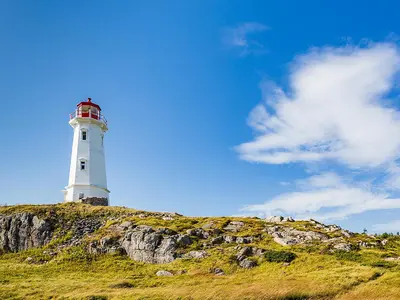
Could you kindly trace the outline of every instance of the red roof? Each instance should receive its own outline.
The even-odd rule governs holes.
[[[79,102],[81,103],[77,104],[77,107],[86,106],[90,106],[95,107],[99,109],[100,112],[101,110],[100,106],[92,102],[91,103],[91,98],[88,98],[88,101],[84,102]]]

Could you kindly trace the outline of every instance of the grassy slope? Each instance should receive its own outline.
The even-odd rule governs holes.
[[[110,255],[91,256],[80,247],[67,248],[53,258],[43,253],[62,240],[62,237],[41,249],[34,249],[18,253],[11,253],[0,255],[0,299],[48,299],[55,298],[90,299],[90,296],[104,296],[108,299],[341,299],[400,299],[400,266],[395,263],[383,263],[383,256],[400,255],[397,241],[388,244],[388,249],[370,250],[363,250],[353,254],[341,256],[320,253],[322,245],[311,247],[281,247],[267,237],[255,246],[271,249],[283,249],[295,252],[298,257],[289,266],[261,261],[259,266],[251,270],[244,270],[229,261],[229,257],[235,253],[234,245],[225,244],[206,251],[212,255],[202,260],[185,260],[179,259],[169,264],[161,265],[154,265],[131,261],[127,256]],[[110,234],[109,229],[112,224],[124,220],[131,220],[137,223],[170,228],[183,233],[187,228],[200,227],[211,220],[221,227],[230,220],[239,219],[246,223],[245,229],[240,235],[259,234],[265,223],[259,219],[221,218],[198,218],[178,217],[170,221],[163,221],[154,214],[116,207],[92,207],[84,205],[56,205],[54,206],[17,206],[0,208],[0,214],[9,214],[24,211],[29,211],[58,221],[61,231],[62,225],[82,217],[103,218],[108,221],[106,226],[87,239],[91,239]],[[155,277],[155,272],[162,269],[177,272],[181,270],[188,270],[186,274],[164,277]],[[221,267],[228,275],[218,276],[209,273],[209,268]],[[24,260],[28,257],[33,257],[35,261],[46,260],[48,263],[28,263]],[[112,286],[120,283],[131,284],[131,288],[117,288]],[[300,228],[305,224],[297,221],[293,226]],[[200,245],[196,243],[190,247],[196,248]]]

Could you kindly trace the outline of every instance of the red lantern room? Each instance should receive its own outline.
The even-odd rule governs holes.
[[[88,100],[77,104],[77,108],[75,112],[69,115],[71,120],[75,118],[87,118],[97,120],[103,122],[107,126],[107,122],[103,115],[101,114],[101,110],[100,106],[96,104],[91,101],[91,98],[88,98]]]

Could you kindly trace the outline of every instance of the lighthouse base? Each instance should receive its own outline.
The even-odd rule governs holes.
[[[80,202],[84,204],[87,204],[95,206],[108,206],[108,199],[106,198],[90,197],[86,197],[88,198],[81,199]]]
[[[94,201],[103,204],[96,204],[98,205],[108,205],[109,201],[109,190],[95,186],[81,185],[73,185],[67,187],[63,190],[64,194],[64,202],[81,202],[85,203],[84,200],[87,199],[106,199],[101,201]],[[92,203],[87,203],[90,204]]]

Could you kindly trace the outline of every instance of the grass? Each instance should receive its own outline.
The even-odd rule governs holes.
[[[321,300],[376,299],[400,299],[400,263],[388,262],[384,258],[399,255],[400,244],[397,238],[391,236],[386,249],[366,249],[348,252],[339,251],[333,252],[323,251],[325,246],[318,243],[306,246],[283,247],[275,243],[269,235],[262,231],[266,224],[263,220],[255,218],[193,218],[174,215],[174,220],[163,220],[159,214],[118,207],[96,207],[84,205],[64,204],[60,205],[0,207],[0,214],[10,214],[24,211],[31,212],[54,221],[57,236],[47,245],[38,249],[32,249],[18,253],[8,253],[0,255],[0,299],[206,299],[274,299],[284,300],[317,299]],[[137,225],[143,224],[155,227],[166,227],[176,232],[185,233],[187,229],[196,228],[212,223],[214,228],[222,229],[231,221],[242,221],[244,225],[240,232],[230,233],[239,236],[259,236],[250,246],[259,247],[267,250],[265,256],[257,259],[258,266],[250,270],[242,269],[231,258],[237,254],[236,244],[222,244],[206,250],[209,256],[204,259],[178,259],[171,263],[162,265],[154,265],[133,261],[125,255],[92,255],[85,251],[85,243],[91,239],[98,239],[106,235],[114,236],[113,226],[124,221],[130,221]],[[81,218],[96,218],[106,225],[86,238],[83,245],[63,248],[55,255],[51,252],[72,237],[73,233],[66,225]],[[312,230],[312,226],[305,221],[284,224],[306,230]],[[204,240],[199,240],[181,251],[200,249]],[[167,277],[159,277],[155,275],[158,270],[166,270],[172,272],[175,276]],[[210,271],[216,268],[222,269],[226,275],[217,276]],[[368,236],[362,235],[363,239],[368,240]],[[356,243],[357,235],[351,242]],[[292,262],[285,266],[283,262]]]

